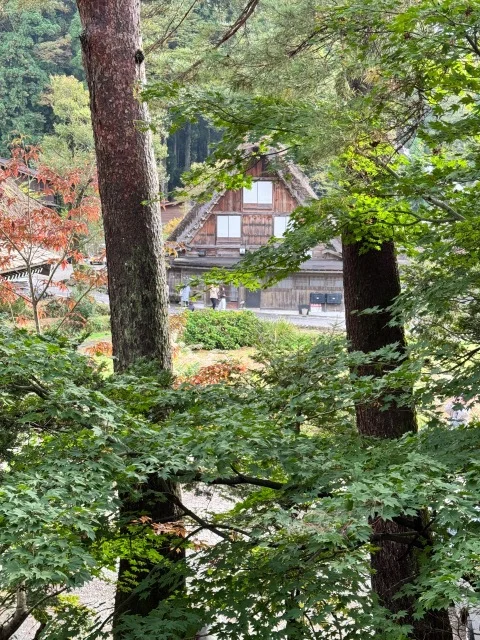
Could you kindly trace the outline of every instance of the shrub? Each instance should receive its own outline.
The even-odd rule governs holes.
[[[0,301],[0,316],[8,321],[14,321],[17,316],[23,316],[29,318],[33,318],[32,310],[30,305],[25,302],[26,301],[19,297],[11,303]]]
[[[169,323],[172,341],[174,344],[178,342],[179,338],[183,339],[183,335],[188,318],[187,313],[189,314],[191,313],[187,311],[182,311],[184,312],[169,315]]]
[[[181,384],[186,383],[192,385],[204,385],[219,384],[223,382],[227,383],[235,381],[239,376],[247,371],[247,367],[241,363],[224,361],[200,368],[195,374],[183,376],[179,376],[176,381],[174,386],[178,387]]]
[[[319,338],[319,332],[302,329],[288,321],[283,319],[272,322],[268,321],[262,323],[261,333],[257,337],[257,341],[255,345],[261,353],[268,355],[274,352],[276,353],[286,351],[288,352],[311,348]]]
[[[101,316],[109,314],[109,307],[105,304],[97,301],[90,295],[84,297],[75,307],[73,313],[76,317],[85,321],[93,316]],[[61,318],[65,316],[73,305],[75,298],[52,298],[45,306],[45,316],[55,318]]]
[[[112,343],[109,341],[97,341],[84,349],[85,353],[92,356],[112,356]]]
[[[205,349],[220,349],[225,350],[238,348],[255,344],[258,335],[262,324],[252,311],[223,311],[203,310],[187,314],[187,321],[183,336],[184,342],[188,345],[201,343]]]
[[[85,330],[93,333],[97,332],[110,331],[110,315],[97,315],[89,318],[85,326]]]

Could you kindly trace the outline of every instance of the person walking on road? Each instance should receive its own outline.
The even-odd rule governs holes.
[[[226,289],[224,285],[220,285],[219,290],[219,295],[220,297],[218,309],[221,310],[226,310],[226,301],[227,303]]]
[[[189,305],[190,293],[190,286],[187,282],[181,290],[180,294],[181,298],[181,306],[184,307],[188,307]]]
[[[209,295],[212,308],[214,311],[216,309],[218,305],[219,291],[219,287],[216,285],[212,285],[209,290]]]

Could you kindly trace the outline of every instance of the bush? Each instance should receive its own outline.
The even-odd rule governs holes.
[[[108,305],[97,301],[90,295],[84,298],[76,305],[72,315],[76,316],[79,319],[87,320],[93,316],[101,316],[110,314]],[[47,302],[44,308],[46,317],[57,318],[62,318],[69,312],[70,306],[74,304],[75,297],[73,298],[53,298]]]
[[[255,345],[262,324],[252,311],[223,311],[203,310],[187,314],[187,321],[183,336],[184,344],[191,345],[201,343],[205,349],[219,349],[226,350]]]
[[[97,332],[110,331],[110,315],[98,315],[90,317],[85,325],[84,329],[89,332],[95,333]]]
[[[269,321],[262,322],[262,329],[255,345],[258,349],[260,353],[265,353],[267,356],[273,352],[277,353],[285,351],[289,352],[304,349],[311,349],[320,336],[319,332],[302,329],[296,326],[287,320],[281,319],[273,322]]]
[[[0,316],[4,318],[8,321],[14,320],[18,316],[22,316],[30,318],[33,318],[33,315],[31,305],[27,304],[22,298],[18,297],[14,302],[10,303],[0,301]]]

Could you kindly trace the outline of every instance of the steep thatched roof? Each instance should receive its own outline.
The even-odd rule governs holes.
[[[298,204],[300,206],[317,197],[309,183],[308,179],[298,166],[293,163],[286,160],[284,152],[274,154],[265,156],[268,168],[275,173]],[[175,229],[170,235],[168,240],[187,244],[190,242],[209,216],[215,206],[226,192],[224,190],[220,192],[216,192],[208,202],[200,203],[194,205]]]

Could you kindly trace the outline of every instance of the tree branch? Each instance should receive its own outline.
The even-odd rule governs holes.
[[[201,482],[210,485],[217,485],[234,486],[247,484],[255,486],[270,488],[276,490],[283,490],[287,484],[266,479],[248,476],[234,472],[238,474],[233,477],[220,477],[212,480],[208,480],[200,473],[195,474],[192,478],[186,479],[185,482]],[[181,475],[185,474],[179,474],[178,480],[181,481]]]
[[[447,203],[433,196],[419,194],[422,199],[429,203],[446,212],[450,214],[455,220],[460,221],[465,221],[466,219],[463,215],[459,213],[454,209]],[[396,178],[397,180],[401,180],[401,176],[387,164],[382,162],[377,159],[366,156],[376,164],[380,166],[390,174],[391,176]]]
[[[172,19],[167,26],[166,32],[162,37],[151,44],[145,49],[145,57],[149,54],[162,47],[165,42],[175,34],[191,12],[199,0],[193,0],[193,1],[187,10],[179,21],[176,26],[171,29],[170,28],[174,22],[175,16]]]
[[[236,34],[240,28],[244,25],[255,10],[260,0],[249,0],[246,6],[235,22],[227,31],[217,43],[215,46],[215,50],[218,48]]]
[[[209,530],[225,540],[230,540],[229,536],[220,531],[215,527],[209,523],[189,509],[173,494],[169,494],[169,499],[177,505],[177,506],[183,510],[184,514],[190,517],[204,528]]]

